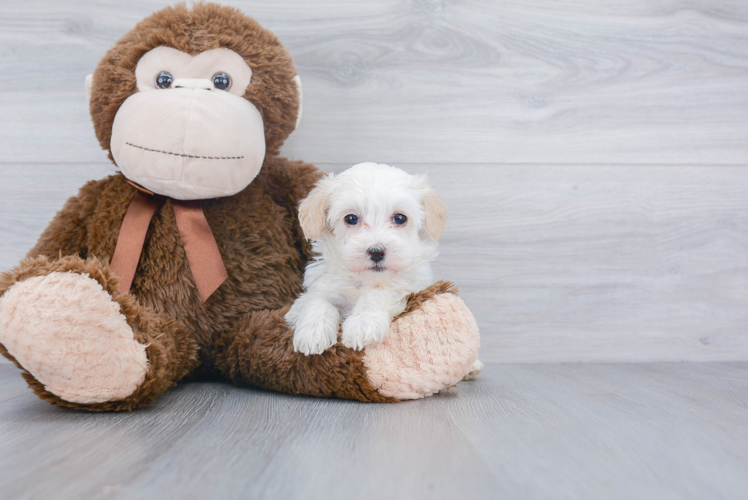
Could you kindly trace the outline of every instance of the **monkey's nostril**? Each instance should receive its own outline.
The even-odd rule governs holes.
[[[384,258],[385,254],[385,250],[380,248],[370,248],[368,251],[370,258],[374,263],[378,263],[382,261]]]

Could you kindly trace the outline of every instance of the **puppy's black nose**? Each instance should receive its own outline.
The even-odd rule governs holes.
[[[381,248],[372,247],[368,251],[371,260],[375,263],[378,263],[384,259],[385,254],[385,250]]]

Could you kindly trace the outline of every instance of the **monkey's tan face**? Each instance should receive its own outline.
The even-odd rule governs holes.
[[[265,155],[265,138],[262,118],[256,107],[242,96],[250,82],[252,71],[241,56],[226,48],[209,50],[193,56],[169,47],[158,47],[146,53],[139,61],[136,70],[138,92],[127,98],[117,112],[113,124],[111,142],[111,151],[116,163],[127,178],[153,192],[181,200],[213,198],[233,195],[245,188],[259,172]]]

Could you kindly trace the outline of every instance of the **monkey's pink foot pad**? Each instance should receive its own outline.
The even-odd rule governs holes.
[[[380,343],[368,346],[365,350],[364,362],[370,383],[384,395],[400,399],[416,399],[425,397],[457,384],[470,370],[477,357],[480,345],[480,335],[475,319],[463,301],[456,295],[444,293],[427,302],[419,309],[394,321],[386,338]]]
[[[67,272],[54,272],[48,275],[35,277],[12,285],[0,301],[0,341],[12,356],[50,392],[71,403],[97,403],[125,398],[136,390],[144,380],[148,366],[145,346],[136,341],[132,330],[121,311],[119,306],[98,282],[86,275]]]

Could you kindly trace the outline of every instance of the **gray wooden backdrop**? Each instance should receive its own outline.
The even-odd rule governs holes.
[[[450,207],[451,215],[436,268],[438,276],[456,281],[483,330],[483,360],[505,362],[748,360],[748,3],[743,0],[534,0],[484,1],[257,0],[231,2],[275,32],[292,53],[304,85],[304,119],[283,153],[335,171],[361,161],[387,162],[414,172],[428,172]],[[9,269],[22,257],[63,202],[85,181],[114,172],[95,140],[82,83],[108,48],[138,21],[168,1],[2,0],[0,4],[0,269]]]

